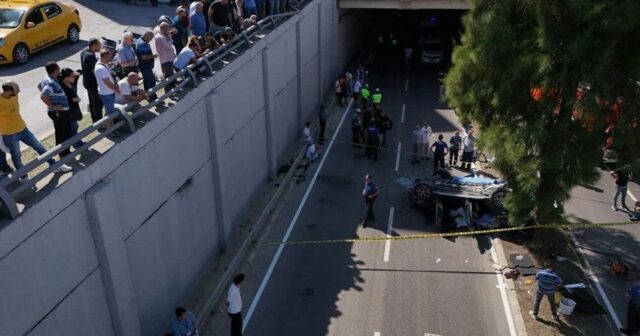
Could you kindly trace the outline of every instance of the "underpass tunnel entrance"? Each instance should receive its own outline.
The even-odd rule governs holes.
[[[436,66],[440,65],[445,69],[450,66],[453,46],[459,43],[463,29],[462,20],[465,10],[407,10],[385,9],[372,9],[367,11],[367,33],[365,37],[365,50],[378,50],[383,58],[392,57],[388,60],[393,63],[394,59],[402,62],[405,48],[410,47],[413,51],[413,62],[425,66]],[[341,11],[345,13],[349,11]]]

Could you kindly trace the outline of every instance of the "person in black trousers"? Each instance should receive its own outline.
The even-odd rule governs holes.
[[[440,134],[437,141],[431,146],[431,150],[433,153],[434,158],[433,175],[439,167],[443,169],[445,168],[445,157],[447,153],[448,148],[447,144],[443,140],[443,136],[444,135]]]
[[[69,106],[67,117],[68,117],[70,137],[75,136],[78,132],[79,127],[78,122],[83,119],[83,115],[79,103],[81,99],[78,97],[77,90],[77,84],[82,71],[80,70],[76,72],[69,68],[64,68],[60,71],[59,80],[60,84],[62,87],[67,98]],[[77,149],[85,143],[80,140],[72,146]],[[66,153],[69,153],[67,149]]]
[[[630,298],[628,305],[627,314],[627,327],[619,330],[626,335],[633,335],[637,333],[640,329],[640,284],[636,284],[627,291],[626,296]]]
[[[374,183],[371,175],[367,174],[365,177],[365,186],[362,193],[365,203],[365,207],[366,209],[364,219],[362,223],[362,228],[367,228],[369,220],[375,220],[375,215],[373,209],[373,205],[376,199],[380,194],[380,190]]]
[[[103,115],[102,111],[103,105],[98,93],[98,84],[94,72],[96,64],[98,60],[95,54],[101,50],[101,42],[95,38],[91,38],[89,41],[89,46],[81,52],[81,65],[83,73],[83,85],[87,91],[89,103],[89,109],[93,123],[101,119]]]
[[[241,312],[242,310],[242,301],[240,292],[240,288],[245,279],[245,275],[241,273],[235,276],[231,285],[228,291],[226,303],[228,316],[231,318],[230,336],[242,336],[242,329],[243,325]]]
[[[326,123],[327,123],[325,110],[325,106],[321,104],[320,108],[319,117],[318,115],[319,120],[319,124],[320,128],[319,133],[319,138],[318,143],[323,146],[325,138]]]

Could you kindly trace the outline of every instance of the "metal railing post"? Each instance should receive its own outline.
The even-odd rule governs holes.
[[[134,133],[136,130],[136,128],[133,120],[125,110],[121,107],[116,107],[116,108],[118,111],[120,116],[121,116],[126,120],[130,133]]]
[[[11,195],[4,187],[0,187],[0,199],[8,211],[11,219],[15,218],[19,215],[19,211],[17,205],[14,198]]]

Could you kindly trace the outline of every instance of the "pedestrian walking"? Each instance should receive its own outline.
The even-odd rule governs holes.
[[[461,168],[469,170],[473,161],[473,158],[475,150],[475,145],[476,139],[474,136],[474,132],[471,128],[467,133],[467,134],[462,140],[463,151],[461,161]]]
[[[20,89],[17,83],[10,81],[2,83],[2,92],[0,95],[0,133],[4,144],[10,152],[13,165],[17,171],[24,166],[21,160],[21,153],[20,142],[21,142],[34,149],[40,156],[48,151],[44,147],[27,127],[20,113],[19,109],[18,96]],[[72,168],[65,164],[63,164],[53,172],[57,173],[72,171]],[[27,175],[18,179],[22,183],[28,180]],[[50,165],[55,164],[55,159],[50,159],[46,161]]]
[[[620,328],[621,332],[626,335],[633,335],[637,333],[640,329],[640,284],[635,284],[627,291],[626,296],[630,298],[627,309],[627,328]]]
[[[356,112],[353,114],[352,119],[351,129],[352,131],[352,145],[358,148],[360,147],[363,130],[362,121],[362,114],[360,109],[356,109]]]
[[[362,194],[364,198],[365,206],[365,215],[362,224],[363,229],[368,227],[368,221],[375,221],[375,216],[373,206],[375,201],[380,194],[380,190],[375,184],[371,175],[368,173],[365,177],[365,185]]]
[[[562,279],[553,270],[553,265],[549,260],[544,263],[544,270],[541,270],[536,273],[535,278],[538,282],[538,286],[535,300],[533,308],[529,313],[535,320],[538,320],[538,314],[541,301],[545,297],[547,298],[551,309],[553,319],[558,320],[557,308],[555,302],[555,293],[558,287],[562,284]]]
[[[241,297],[240,288],[245,279],[245,275],[241,273],[234,277],[233,282],[228,290],[226,302],[228,316],[231,318],[231,329],[230,336],[242,336],[242,329],[243,325],[241,312],[242,308],[242,301]]]
[[[619,210],[624,208],[628,210],[626,203],[626,198],[628,185],[631,175],[629,167],[626,165],[609,173],[615,179],[616,189],[614,196],[612,208],[615,211]],[[618,200],[619,196],[621,199],[621,203],[622,207],[618,207]]]
[[[415,129],[412,132],[412,149],[411,164],[414,165],[418,163],[420,163],[419,157],[419,153],[421,148],[422,140],[422,136],[421,129],[420,125],[416,125]]]
[[[365,151],[367,158],[377,161],[378,159],[379,134],[379,130],[375,119],[372,119],[367,128],[366,136],[367,140]]]
[[[455,165],[457,165],[458,158],[458,154],[462,140],[462,139],[459,134],[459,131],[456,131],[454,135],[450,138],[449,145],[450,143],[449,150],[449,166],[450,168]]]
[[[380,117],[376,120],[379,120],[379,126],[378,126],[380,134],[380,146],[384,147],[386,144],[386,133],[393,128],[393,123],[389,116],[384,113],[381,110],[379,116]]]
[[[343,78],[339,78],[335,83],[334,85],[335,89],[336,97],[341,107],[343,107],[345,103],[344,100],[345,100],[344,95],[344,91],[345,79]]]
[[[446,168],[445,167],[445,157],[448,152],[448,146],[443,140],[443,134],[438,134],[438,140],[431,146],[431,150],[433,154],[434,160],[433,172],[434,176],[438,166],[442,169]]]
[[[422,127],[421,130],[422,137],[421,148],[421,156],[423,160],[429,160],[430,158],[429,150],[430,146],[430,138],[432,135],[432,130],[429,124],[425,122]]]
[[[88,47],[81,52],[81,67],[83,72],[82,83],[87,92],[89,107],[89,111],[93,122],[96,122],[102,118],[103,114],[102,112],[103,106],[102,102],[99,97],[97,80],[94,73],[96,64],[99,60],[95,55],[95,53],[99,52],[102,46],[100,41],[95,38],[91,38],[89,41]]]
[[[371,94],[370,93],[368,84],[365,84],[364,87],[362,87],[360,91],[362,102],[362,109],[363,111],[367,110],[367,105],[368,105]]]
[[[198,336],[198,331],[196,325],[197,318],[191,311],[187,311],[184,307],[178,307],[175,311],[175,317],[172,321],[171,325],[171,329],[174,336]]]
[[[353,94],[354,104],[358,104],[357,103],[360,98],[360,92],[362,88],[362,82],[356,77],[355,81],[353,83]]]
[[[406,65],[410,65],[412,61],[413,51],[413,49],[409,46],[407,46],[404,51],[404,60]]]
[[[154,42],[163,75],[163,79],[166,80],[174,74],[174,67],[173,63],[177,57],[177,53],[172,40],[171,26],[165,22],[159,24],[159,30],[155,36]],[[174,87],[173,83],[166,86],[166,91],[170,90]]]
[[[150,30],[146,30],[141,37],[136,40],[135,45],[135,49],[136,55],[139,61],[139,65],[138,65],[143,81],[144,89],[148,91],[154,88],[156,84],[156,77],[153,70],[154,69],[155,61],[158,55],[153,53],[150,43],[154,36],[154,33]],[[149,96],[152,101],[157,99],[157,95],[155,93]]]
[[[46,104],[48,117],[53,121],[55,141],[57,146],[73,136],[71,123],[69,102],[62,86],[58,79],[60,75],[60,68],[58,64],[54,62],[49,62],[44,65],[48,76],[37,85],[41,93],[39,98]],[[69,154],[67,149],[59,154],[61,158]]]
[[[325,139],[325,134],[327,121],[326,116],[326,107],[323,105],[321,105],[318,117],[320,130],[319,128],[319,134],[318,143],[323,146]]]

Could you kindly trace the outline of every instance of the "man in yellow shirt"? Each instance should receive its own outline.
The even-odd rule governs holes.
[[[2,94],[0,94],[0,134],[6,147],[9,149],[14,167],[18,170],[23,167],[21,157],[20,142],[24,143],[35,150],[40,155],[46,153],[46,149],[27,127],[19,112],[18,95],[20,91],[19,86],[14,82],[9,81],[2,84]],[[56,173],[72,171],[72,168],[66,165],[62,165],[55,170]],[[56,161],[50,158],[47,162],[52,166]],[[26,181],[26,176],[20,178],[21,183]]]

